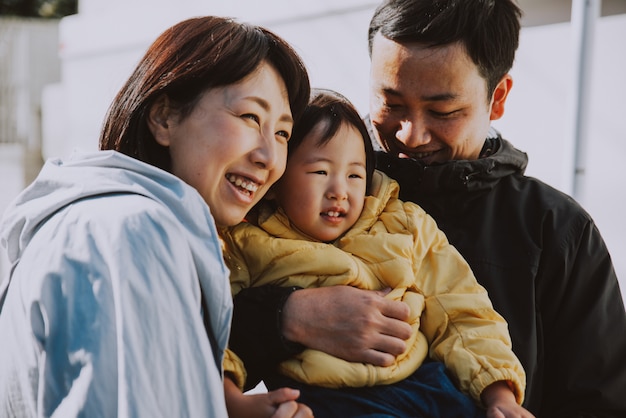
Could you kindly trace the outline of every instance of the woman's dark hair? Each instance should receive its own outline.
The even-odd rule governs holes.
[[[296,122],[309,101],[310,88],[308,74],[300,57],[287,42],[265,28],[245,23],[241,23],[229,18],[207,16],[185,20],[168,29],[157,38],[149,48],[128,80],[116,96],[107,114],[100,136],[100,150],[115,150],[170,172],[171,161],[169,150],[156,142],[146,122],[151,106],[161,95],[165,95],[177,106],[182,118],[189,115],[204,92],[208,89],[236,83],[252,73],[262,62],[267,62],[277,70],[286,85],[292,116]]]
[[[371,57],[373,39],[377,33],[391,40],[402,44],[419,43],[434,47],[460,42],[466,50],[468,55],[478,68],[480,75],[486,80],[488,100],[492,96],[493,92],[503,76],[509,72],[513,64],[519,41],[521,10],[513,0],[387,0],[378,6],[370,22],[368,33],[369,52]]]
[[[294,126],[293,132],[288,144],[288,156],[293,153],[303,141],[305,137],[323,122],[324,129],[318,141],[317,146],[322,146],[332,139],[343,124],[355,127],[361,135],[364,144],[366,157],[366,175],[367,193],[369,194],[372,182],[375,162],[375,155],[367,127],[354,106],[346,97],[334,91],[326,89],[313,89],[309,103],[299,121]]]

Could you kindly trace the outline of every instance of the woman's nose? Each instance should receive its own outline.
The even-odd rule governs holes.
[[[266,134],[260,134],[260,136],[258,145],[251,154],[252,161],[255,165],[268,170],[275,167],[279,158],[286,159],[286,150],[283,154],[279,152],[279,145],[272,135],[269,139]]]

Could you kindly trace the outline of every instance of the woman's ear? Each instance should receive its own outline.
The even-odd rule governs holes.
[[[169,98],[167,95],[163,94],[157,98],[155,102],[151,106],[148,112],[147,124],[157,143],[165,147],[170,147],[170,126],[172,114],[172,110]]]
[[[500,81],[496,87],[493,94],[492,99],[491,107],[490,120],[495,120],[499,119],[503,116],[505,108],[505,103],[513,84],[513,80],[510,74],[506,74]]]

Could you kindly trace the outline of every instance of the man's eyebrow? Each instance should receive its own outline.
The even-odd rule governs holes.
[[[420,97],[421,100],[426,101],[448,101],[457,99],[458,95],[452,93],[446,92],[448,93],[442,93],[430,95],[424,95]],[[382,91],[387,95],[399,98],[403,96],[400,92],[394,89],[390,88],[386,88]]]
[[[442,93],[440,94],[436,94],[432,95],[422,96],[422,99],[426,101],[447,101],[454,100],[458,98],[458,95],[451,93]]]
[[[246,96],[245,99],[256,103],[266,111],[269,112],[271,107],[268,101],[260,97],[256,96]],[[291,123],[293,124],[293,117],[289,114],[283,114],[280,118],[281,121]]]

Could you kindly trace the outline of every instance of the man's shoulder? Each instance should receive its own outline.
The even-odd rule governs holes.
[[[501,191],[513,196],[517,196],[520,201],[526,202],[527,205],[538,207],[545,207],[576,212],[584,212],[583,208],[572,196],[541,180],[532,176],[520,175],[511,175],[501,181],[500,186]]]

